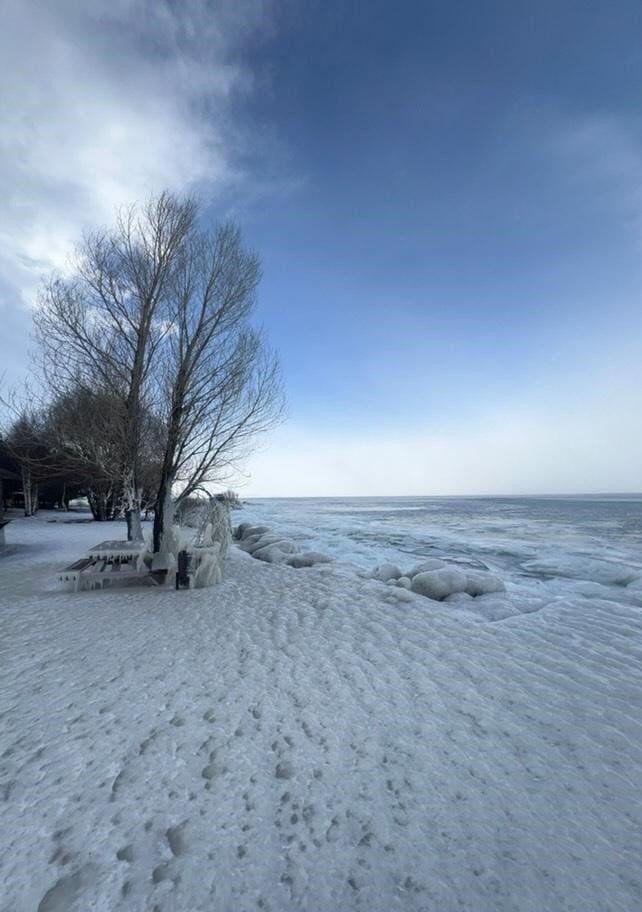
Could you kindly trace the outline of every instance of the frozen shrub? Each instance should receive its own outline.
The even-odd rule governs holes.
[[[223,557],[221,553],[220,545],[217,543],[211,546],[200,549],[199,559],[199,563],[194,580],[194,584],[195,588],[202,588],[214,585],[221,582],[222,578],[222,565]]]
[[[202,510],[201,519],[194,542],[195,547],[210,547],[215,544],[219,544],[219,559],[223,560],[226,555],[231,539],[231,529],[229,509],[225,502],[211,499]]]

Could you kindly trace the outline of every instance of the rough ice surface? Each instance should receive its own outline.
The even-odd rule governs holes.
[[[287,558],[286,563],[290,566],[296,568],[312,567],[317,564],[324,563],[328,563],[332,560],[327,555],[315,551],[311,551],[293,555]]]
[[[0,908],[9,912],[184,912],[335,912],[339,910],[438,912],[639,912],[641,904],[642,811],[638,792],[642,773],[642,609],[628,599],[641,588],[607,583],[589,597],[571,589],[570,582],[507,571],[534,556],[528,540],[512,542],[510,559],[486,551],[486,569],[506,579],[508,592],[438,602],[360,574],[358,560],[298,568],[261,562],[233,546],[219,587],[197,590],[131,589],[73,594],[58,589],[55,572],[101,538],[121,538],[120,524],[48,525],[44,515],[10,525],[7,554],[0,558],[0,807]],[[340,555],[323,533],[307,537],[305,548]],[[388,558],[410,567],[413,562],[365,549],[364,569]],[[622,543],[623,563],[642,574]],[[293,527],[278,530],[298,542]]]
[[[435,558],[424,560],[417,564],[408,571],[407,575],[412,578],[424,572],[429,572],[434,570],[445,569],[446,565],[445,561]]]

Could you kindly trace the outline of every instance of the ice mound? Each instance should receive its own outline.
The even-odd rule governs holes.
[[[502,580],[492,574],[483,572],[476,571],[466,573],[466,586],[464,591],[469,595],[475,597],[493,593],[505,591],[505,586]]]
[[[255,534],[249,535],[241,542],[240,547],[244,550],[251,554],[258,550],[267,546],[275,544],[284,539],[282,537],[268,532],[261,534]]]
[[[406,589],[398,587],[395,587],[385,596],[384,601],[391,604],[412,602],[413,598],[411,592]]]
[[[369,577],[405,591],[410,590],[415,593],[437,601],[442,601],[458,594],[471,599],[505,591],[505,586],[502,580],[490,573],[482,571],[468,571],[448,564],[441,559],[429,558],[417,564],[409,572],[404,573],[393,563],[384,563],[376,566]]]
[[[269,563],[285,563],[288,558],[288,556],[296,552],[296,547],[292,542],[286,541],[280,541],[275,543],[266,545],[253,551],[252,556],[259,560]]]
[[[452,593],[446,597],[443,601],[450,604],[462,607],[469,607],[473,600],[473,596],[465,592],[455,592],[457,593]]]
[[[238,542],[240,548],[259,560],[267,563],[286,564],[294,568],[312,567],[317,564],[326,563],[330,561],[329,557],[319,552],[311,551],[300,554],[298,546],[293,542],[263,526],[254,526],[249,523],[241,523],[234,532],[234,537]]]
[[[464,592],[467,584],[467,575],[460,570],[452,568],[437,569],[419,573],[412,578],[412,591],[419,594],[435,600],[441,601],[451,594]]]
[[[390,580],[398,580],[402,575],[401,570],[395,565],[391,563],[384,563],[376,567],[371,574],[372,578],[383,582],[387,582]]]
[[[243,540],[255,535],[260,535],[269,532],[268,527],[262,526],[256,526],[250,523],[244,522],[239,525],[234,531],[234,538],[237,540]]]

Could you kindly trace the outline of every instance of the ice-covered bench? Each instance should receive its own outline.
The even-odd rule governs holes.
[[[77,590],[79,586],[80,575],[87,567],[93,563],[92,558],[86,558],[77,561],[60,571],[58,579],[64,582],[70,582],[74,583],[74,588]]]
[[[72,583],[75,591],[86,588],[90,589],[103,588],[104,585],[148,575],[147,569],[139,566],[131,560],[108,560],[100,558],[88,557],[77,561],[61,571],[58,576],[60,581]]]
[[[148,577],[150,572],[142,560],[146,549],[144,542],[107,541],[95,546],[89,550],[88,557],[79,560],[59,572],[59,581],[72,583],[75,591],[82,589],[96,589],[129,579]]]

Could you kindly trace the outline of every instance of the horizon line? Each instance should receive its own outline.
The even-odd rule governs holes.
[[[585,491],[587,492],[541,493],[502,493],[444,494],[371,494],[351,495],[347,494],[299,495],[244,495],[239,491],[240,500],[287,499],[410,499],[422,498],[427,499],[436,499],[471,498],[475,499],[490,498],[543,498],[600,497],[642,497],[642,491]]]

